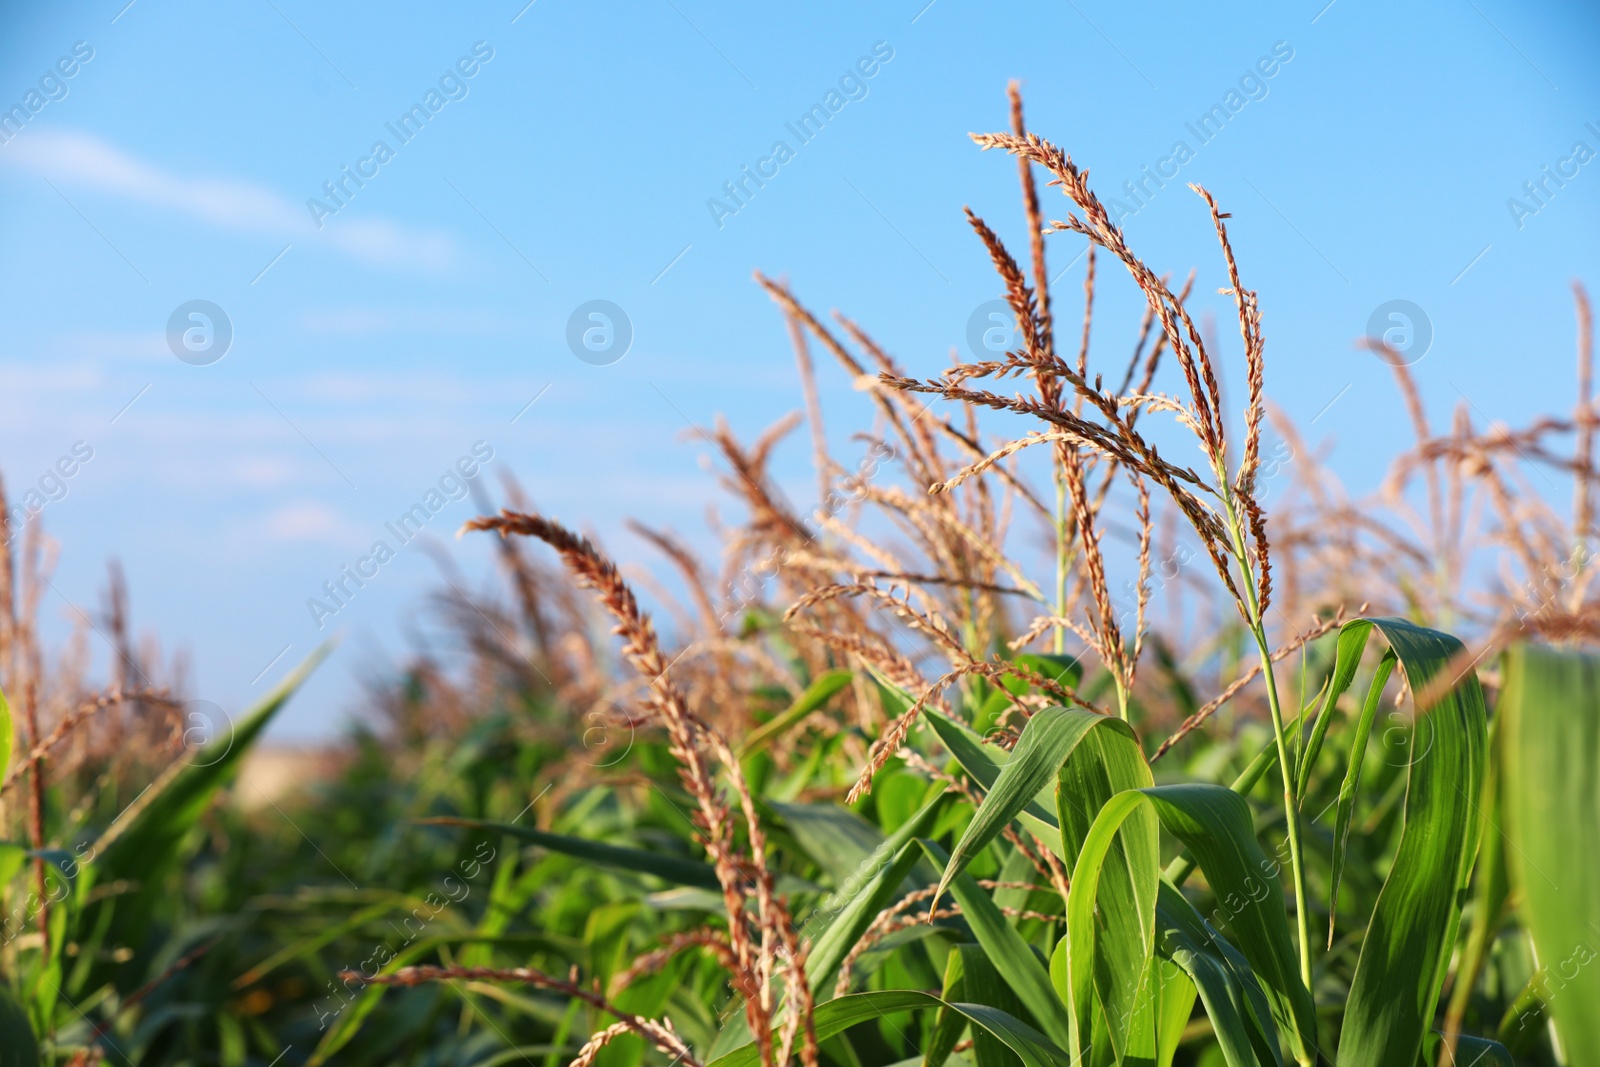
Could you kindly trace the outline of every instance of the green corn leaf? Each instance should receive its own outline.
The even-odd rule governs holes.
[[[1187,784],[1155,787],[1142,791],[1152,800],[1163,827],[1181,841],[1195,857],[1218,901],[1218,911],[1238,948],[1265,991],[1276,1023],[1286,1034],[1298,1060],[1312,1062],[1316,1045],[1316,1023],[1312,996],[1299,979],[1298,962],[1283,907],[1278,862],[1265,856],[1256,839],[1249,807],[1240,795],[1220,786]]]
[[[951,960],[960,960],[959,968],[962,976],[960,994],[950,1000],[983,1005],[997,1009],[1015,1018],[1023,1018],[1024,1008],[1008,984],[1004,982],[981,945],[964,944],[955,946],[950,956]],[[1021,1059],[1002,1040],[983,1026],[972,1027],[973,1058],[978,1067],[1018,1067]],[[948,1015],[965,1021],[965,1016],[955,1009],[941,1009],[940,1016]]]
[[[1431,1023],[1457,933],[1463,899],[1469,883],[1481,819],[1478,807],[1485,771],[1487,736],[1484,698],[1475,676],[1470,670],[1449,693],[1415,715],[1401,840],[1371,917],[1349,992],[1338,1054],[1339,1065],[1414,1065]],[[1415,694],[1464,647],[1456,638],[1397,619],[1371,620],[1388,641]]]
[[[960,1003],[952,1005],[967,1016],[975,1026],[981,1027],[1011,1048],[1026,1067],[1073,1067],[1072,1061],[1059,1047],[1033,1027],[1000,1010],[982,1004]]]
[[[959,873],[950,883],[949,888],[962,910],[962,914],[992,963],[1051,1040],[1063,1047],[1070,1047],[1072,1024],[1065,1006],[1056,994],[1047,970],[1034,950],[1021,936],[973,878]],[[943,849],[924,838],[919,843],[935,863],[949,869]]]
[[[1505,828],[1512,846],[1507,852],[1513,884],[1523,897],[1520,914],[1528,927],[1542,967],[1532,983],[1552,1018],[1569,1064],[1600,1063],[1600,965],[1600,871],[1594,859],[1600,854],[1600,658],[1517,644],[1504,657],[1504,685],[1498,706],[1503,752]]]
[[[829,991],[839,966],[876,916],[890,903],[901,884],[924,856],[915,838],[933,824],[950,797],[943,792],[930,800],[920,811],[888,837],[879,848],[806,919],[800,936],[814,940],[807,962],[808,985],[819,998]]]
[[[95,987],[111,972],[99,954],[103,945],[136,946],[149,944],[150,917],[160,895],[168,890],[167,877],[181,862],[192,832],[220,789],[234,777],[243,758],[273,718],[333,647],[331,641],[315,650],[265,698],[233,724],[221,753],[192,762],[173,763],[103,831],[83,860],[76,883],[75,939],[81,947],[71,978],[62,988],[69,995],[80,995],[85,987]],[[131,892],[95,901],[91,895],[96,886],[121,881],[138,886]]]
[[[1276,740],[1269,739],[1258,754],[1228,788],[1242,796],[1248,795],[1277,761]],[[1181,887],[1196,868],[1195,860],[1186,850],[1170,862],[1163,876],[1175,886]],[[1298,715],[1285,724],[1286,733],[1297,730],[1304,715]]]
[[[785,803],[773,801],[768,804],[792,834],[804,853],[820,866],[835,886],[842,885],[882,846],[885,838],[878,828],[854,811],[836,804]]]
[[[877,916],[899,895],[898,889],[925,856],[915,836],[933,823],[950,798],[941,792],[893,834],[803,922],[799,937],[813,941],[807,960],[807,980],[815,999],[822,1004],[832,997],[834,981],[840,966]],[[723,1050],[751,1041],[742,1012],[733,1012],[713,1045],[712,1060]]]
[[[1156,905],[1158,958],[1176,965],[1190,978],[1202,1003],[1228,1067],[1281,1067],[1278,1036],[1270,1008],[1244,957],[1212,927],[1177,889],[1164,881],[1160,885]]]
[[[1088,1053],[1097,1008],[1105,1012],[1109,1040],[1119,1059],[1130,1056],[1130,1044],[1154,1054],[1154,1022],[1148,1010],[1154,992],[1149,988],[1154,945],[1159,856],[1157,819],[1145,794],[1130,789],[1113,797],[1103,806],[1082,843],[1072,874],[1067,905],[1068,934],[1067,979],[1072,1026],[1069,1049],[1076,1059]],[[1101,876],[1114,846],[1123,860],[1116,872],[1127,877],[1107,879],[1106,892],[1101,894]]]
[[[1179,967],[1157,956],[1152,958],[1152,986],[1156,994],[1155,1020],[1156,1024],[1155,1064],[1159,1067],[1172,1067],[1180,1041],[1186,1029],[1197,998],[1197,990],[1191,978]]]
[[[965,962],[975,947],[981,955],[981,946],[957,945],[947,956],[942,986],[941,999],[947,1003],[938,1011],[931,1037],[920,1062],[922,1067],[942,1067],[950,1058],[963,1033],[967,1030],[969,1020],[948,1004],[970,1000],[965,988],[966,972]]]
[[[923,715],[962,768],[985,790],[991,790],[1013,753],[985,741],[964,724],[926,708]],[[1052,846],[1059,836],[1059,827],[1055,815],[1036,797],[1017,813],[1016,818],[1031,832]]]
[[[1348,852],[1348,840],[1367,747],[1376,713],[1385,686],[1397,662],[1395,655],[1391,649],[1381,659],[1370,685],[1353,732],[1346,772],[1338,795],[1332,856],[1329,901],[1329,921],[1328,946],[1332,945],[1336,926],[1338,896]]]
[[[1215,925],[1226,926],[1267,996],[1275,1022],[1287,1033],[1297,1061],[1313,1062],[1316,1046],[1316,1021],[1311,995],[1299,979],[1298,964],[1283,906],[1278,863],[1265,856],[1256,840],[1249,807],[1240,795],[1218,785],[1186,784],[1144,788],[1119,794],[1102,810],[1090,832],[1090,840],[1104,840],[1104,824],[1118,826],[1140,805],[1149,804],[1165,829],[1184,844],[1197,861],[1218,900]],[[1074,954],[1082,936],[1069,912]],[[1078,867],[1091,858],[1090,845],[1086,842]],[[1075,866],[1073,893],[1077,893],[1078,870]],[[1129,951],[1120,945],[1112,951]]]
[[[1499,829],[1505,825],[1502,782],[1504,776],[1503,737],[1504,714],[1489,725],[1490,748],[1482,805],[1486,829],[1481,838],[1474,876],[1472,919],[1452,980],[1452,993],[1444,1016],[1442,1029],[1446,1033],[1459,1033],[1477,986],[1479,977],[1509,909],[1510,894],[1505,836]]]
[[[942,1008],[947,1002],[928,993],[910,990],[887,990],[847,995],[818,1006],[813,1020],[819,1042],[861,1023],[874,1021],[898,1012]],[[989,1032],[1015,1052],[1025,1067],[1074,1067],[1070,1057],[1031,1026],[1000,1010],[981,1004],[955,1002],[947,1005],[967,1018],[970,1023]],[[754,1067],[761,1059],[753,1043],[747,1043],[710,1061],[707,1067]]]
[[[1444,1062],[1455,1067],[1516,1067],[1515,1061],[1507,1048],[1495,1040],[1467,1035],[1457,1035],[1453,1056],[1447,1056]],[[1422,1067],[1433,1067],[1440,1062],[1440,1050],[1444,1037],[1436,1031],[1427,1035],[1421,1061]],[[1583,1060],[1572,1060],[1574,1064]]]
[[[1370,636],[1372,624],[1359,620],[1341,628],[1338,635],[1334,670],[1314,719],[1310,738],[1303,752],[1295,778],[1295,798],[1297,806],[1305,794],[1311,772],[1314,767],[1333,717],[1331,712],[1340,696],[1348,689],[1358,668]]]
[[[1009,760],[1004,764],[968,827],[952,851],[951,859],[942,876],[935,899],[944,892],[952,879],[1010,822],[1037,800],[1040,793],[1055,783],[1060,768],[1080,742],[1095,728],[1122,732],[1132,740],[1132,730],[1125,722],[1079,708],[1051,707],[1036,713],[1026,724]]]
[[[530,826],[459,817],[437,817],[417,820],[418,825],[447,826],[478,829],[519,838],[546,849],[579,858],[605,867],[653,876],[674,884],[719,890],[720,884],[712,865],[697,860],[544,831]]]
[[[850,670],[832,670],[820,676],[785,710],[746,737],[736,751],[740,759],[765,749],[776,738],[825,706],[832,697],[849,685],[854,675]]]
[[[27,1012],[8,986],[0,983],[0,1067],[39,1067],[41,1060],[38,1042],[28,1018]]]
[[[993,893],[993,899],[998,906],[1049,912],[1053,913],[1064,907],[1064,900],[1054,893],[1043,893],[1038,889],[1019,888],[1023,885],[1038,885],[1042,880],[1029,856],[1020,850],[1014,848],[1007,851],[997,880],[1003,883],[1012,883],[1007,887],[997,887]]]
[[[1055,807],[1060,828],[1061,854],[1069,864],[1075,864],[1084,841],[1100,809],[1115,795],[1126,790],[1147,787],[1155,782],[1137,737],[1119,720],[1101,717],[1093,724],[1107,727],[1090,731],[1063,759],[1056,774]],[[1125,870],[1118,878],[1127,877]]]
[[[1545,998],[1552,992],[1547,974],[1541,969],[1536,971],[1507,1007],[1497,1028],[1496,1040],[1509,1048],[1515,1056],[1531,1056],[1547,1030],[1549,1019],[1548,1005]]]
[[[80,895],[93,883],[125,878],[160,886],[158,874],[176,863],[180,844],[205,810],[218,788],[228,781],[250,746],[317,665],[331,652],[332,644],[325,644],[308,656],[277,688],[233,726],[224,755],[207,761],[175,764],[115,819],[94,844],[95,859],[86,866],[90,875],[79,880]]]

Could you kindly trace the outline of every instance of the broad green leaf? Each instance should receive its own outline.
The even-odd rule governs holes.
[[[1347,768],[1338,796],[1331,866],[1328,946],[1332,946],[1337,917],[1338,896],[1348,852],[1348,840],[1367,747],[1377,709],[1381,701],[1384,688],[1397,662],[1394,652],[1390,649],[1380,660],[1353,731]]]
[[[653,876],[674,884],[719,890],[720,884],[713,866],[697,860],[544,831],[530,826],[457,817],[437,817],[417,820],[418,825],[449,826],[479,829],[516,837],[544,848],[615,869]]]
[[[1229,1067],[1281,1067],[1278,1037],[1271,1010],[1246,961],[1203,917],[1178,890],[1164,881],[1160,884],[1156,911],[1158,957],[1179,966],[1193,982]]]
[[[1570,1064],[1600,1063],[1600,963],[1596,958],[1600,944],[1600,869],[1595,862],[1600,853],[1600,657],[1519,644],[1505,653],[1504,684],[1498,707],[1504,760],[1505,829],[1513,846],[1507,852],[1513,882],[1523,901],[1519,912],[1536,946],[1541,968],[1536,980]]]
[[[1055,783],[1060,769],[1076,747],[1095,727],[1122,732],[1132,739],[1132,730],[1125,722],[1079,708],[1052,707],[1037,712],[1026,724],[1009,760],[1003,765],[975,815],[951,853],[951,861],[943,873],[935,899],[989,842],[1036,800],[1040,793]]]
[[[1155,1025],[1156,991],[1148,982],[1153,949],[1153,910],[1157,874],[1156,817],[1142,807],[1111,841],[1090,886],[1086,883],[1094,928],[1082,923],[1074,930],[1073,949],[1079,934],[1105,947],[1084,957],[1083,979],[1091,982],[1103,1010],[1097,1015],[1080,1012],[1075,1016],[1081,1026],[1087,1019],[1112,1048],[1095,1054],[1095,1060],[1113,1051],[1119,1059],[1153,1059],[1156,1053]],[[1055,801],[1060,827],[1061,854],[1069,863],[1077,864],[1099,813],[1118,793],[1153,785],[1152,774],[1139,743],[1129,729],[1093,729],[1068,753],[1057,774]]]
[[[1311,772],[1314,767],[1333,717],[1332,711],[1341,695],[1348,689],[1358,668],[1370,636],[1372,624],[1359,619],[1341,628],[1337,640],[1334,671],[1314,719],[1310,738],[1303,752],[1295,777],[1295,798],[1297,805],[1305,795]],[[1298,729],[1294,735],[1300,736]]]
[[[1002,908],[1027,909],[1053,914],[1064,911],[1065,901],[1053,889],[1047,892],[1020,887],[1024,885],[1039,886],[1046,881],[1038,872],[1029,855],[1015,848],[1005,851],[1005,858],[997,877],[997,881],[1011,885],[996,888],[992,895],[994,902]]]
[[[1495,1040],[1467,1035],[1457,1035],[1453,1054],[1443,1059],[1444,1067],[1516,1067],[1515,1061],[1507,1048]],[[1444,1036],[1437,1032],[1427,1034],[1422,1060],[1423,1067],[1434,1067],[1440,1063],[1440,1052]],[[1583,1063],[1580,1059],[1572,1063]]]
[[[843,960],[877,915],[890,904],[899,886],[924,856],[914,838],[931,825],[948,801],[949,794],[941,793],[930,800],[913,818],[899,828],[805,920],[800,936],[814,941],[807,960],[808,984],[819,999],[831,990],[834,977]]]
[[[1479,977],[1507,913],[1510,894],[1504,833],[1499,829],[1505,825],[1501,783],[1504,776],[1503,737],[1505,717],[1500,714],[1489,726],[1490,749],[1482,804],[1485,826],[1494,829],[1483,833],[1474,874],[1474,891],[1471,923],[1455,969],[1450,1000],[1443,1021],[1442,1030],[1447,1033],[1459,1033],[1477,986]]]
[[[961,908],[963,917],[996,968],[1052,1041],[1063,1047],[1070,1048],[1072,1025],[1068,1011],[1054,990],[1049,974],[1032,947],[1025,941],[973,878],[959,873],[948,886]],[[943,849],[924,838],[920,844],[935,864],[949,868]]]
[[[1109,1039],[1119,1059],[1128,1057],[1130,1044],[1154,1055],[1154,1020],[1148,1010],[1152,999],[1150,963],[1154,953],[1155,907],[1159,874],[1158,823],[1147,796],[1136,789],[1116,794],[1103,806],[1082,842],[1072,874],[1067,905],[1069,947],[1066,956],[1068,1000],[1073,1025],[1069,1051],[1077,1058],[1088,1053],[1097,1005],[1105,1014]],[[1108,885],[1102,900],[1101,877],[1113,847],[1118,847],[1123,862],[1112,867]]]
[[[1546,1034],[1549,1014],[1546,998],[1553,992],[1544,969],[1536,971],[1507,1007],[1497,1028],[1496,1040],[1509,1048],[1515,1056],[1531,1056]]]
[[[1084,841],[1100,809],[1114,796],[1126,790],[1142,788],[1154,784],[1152,773],[1136,736],[1122,721],[1099,716],[1094,724],[1107,727],[1090,731],[1065,757],[1056,773],[1055,790],[1055,807],[1060,829],[1061,854],[1069,865],[1075,864]]]
[[[776,738],[827,704],[832,697],[849,685],[854,675],[850,670],[832,670],[820,676],[785,710],[746,737],[736,751],[740,759],[765,749]]]
[[[243,715],[229,733],[227,750],[219,757],[173,764],[100,835],[94,846],[95,857],[79,882],[80,895],[92,884],[124,878],[149,884],[153,893],[160,884],[159,873],[176,864],[181,843],[208,806],[217,789],[230,780],[240,761],[266,726],[320,662],[331,652],[332,644],[325,644],[312,653],[258,705]]]
[[[785,803],[771,802],[770,807],[782,820],[804,852],[825,871],[835,886],[843,885],[884,842],[884,834],[859,814],[838,804],[816,803]]]
[[[923,715],[962,768],[985,790],[991,789],[1012,757],[1011,753],[985,741],[964,724],[927,708]],[[1055,815],[1036,797],[1022,808],[1016,817],[1031,832],[1052,846],[1059,836],[1059,827]]]
[[[1015,1018],[1022,1018],[1024,1011],[1022,1004],[1008,984],[1003,981],[982,946],[977,944],[961,944],[951,954],[951,960],[960,959],[962,976],[960,992],[953,999],[957,1002],[979,1004],[1000,1010]],[[1015,1067],[1021,1060],[1003,1041],[984,1027],[972,1027],[973,1058],[978,1067]],[[941,1009],[940,1016],[948,1015],[964,1019],[957,1009]]]
[[[64,991],[80,996],[84,985],[98,987],[96,976],[109,974],[109,966],[99,963],[101,945],[142,946],[149,944],[148,926],[152,909],[159,895],[169,890],[166,876],[180,864],[191,832],[208,809],[220,788],[233,779],[241,761],[268,724],[333,647],[331,641],[316,649],[255,707],[241,716],[226,736],[226,745],[218,756],[206,751],[195,761],[174,763],[112,822],[94,843],[92,858],[84,858],[76,884],[78,960]],[[93,901],[94,887],[122,880],[139,886],[129,893]]]
[[[887,990],[847,995],[818,1006],[813,1020],[818,1041],[834,1036],[860,1023],[873,1021],[894,1013],[944,1007],[946,1002],[928,993],[909,990]],[[1004,1012],[986,1005],[956,1002],[948,1005],[963,1015],[973,1024],[988,1031],[1014,1051],[1026,1067],[1073,1067],[1071,1059],[1038,1031]],[[710,1061],[707,1067],[754,1067],[759,1061],[759,1054],[753,1043],[747,1043]]]
[[[40,1067],[40,1049],[26,1011],[7,985],[0,984],[0,1067]]]
[[[1266,993],[1276,1023],[1287,1032],[1298,1061],[1311,1063],[1316,1045],[1316,1021],[1311,995],[1299,979],[1297,959],[1284,910],[1278,864],[1265,856],[1255,838],[1249,807],[1240,795],[1220,786],[1203,783],[1151,787],[1118,795],[1098,817],[1090,837],[1099,833],[1101,822],[1120,823],[1137,804],[1149,802],[1165,829],[1189,848],[1218,900],[1213,925],[1226,927]],[[1090,855],[1086,844],[1083,857]]]
[[[516,837],[541,847],[614,869],[653,876],[674,884],[721,892],[713,865],[685,857],[610,844],[515,824],[459,817],[442,816],[415,820],[417,825],[450,826],[484,830]],[[798,876],[779,874],[776,879],[777,887],[784,892],[819,892],[822,888]]]
[[[1153,976],[1152,986],[1156,992],[1156,1046],[1155,1059],[1156,1067],[1171,1067],[1197,998],[1197,990],[1189,976],[1176,964],[1156,956],[1151,961]]]
[[[967,943],[954,946],[948,957],[941,998],[946,1002],[937,1014],[932,1037],[920,1062],[921,1067],[940,1067],[948,1061],[962,1034],[968,1030],[970,1019],[952,1005],[956,1003],[978,1003],[999,1009],[1014,1017],[1021,1017],[1024,1009],[1007,983],[1002,980],[980,945]],[[980,1067],[1014,1067],[1021,1060],[1012,1050],[982,1026],[972,1028],[973,1058]]]
[[[1431,706],[1417,709],[1413,728],[1401,840],[1374,909],[1350,987],[1338,1053],[1339,1065],[1415,1064],[1431,1024],[1459,924],[1462,900],[1468,887],[1481,819],[1478,806],[1484,776],[1487,742],[1485,705],[1476,676],[1469,669],[1453,689]],[[1397,619],[1372,620],[1394,651],[1413,693],[1420,691],[1463,647],[1456,638]]]
[[[1277,762],[1277,749],[1275,740],[1269,740],[1253,760],[1228,788],[1242,796],[1248,795],[1266,774]],[[1188,852],[1184,851],[1169,864],[1163,876],[1176,887],[1181,887],[1196,868],[1196,863]],[[1292,732],[1298,729],[1304,714],[1292,718],[1285,726],[1286,732]]]
[[[922,1067],[942,1067],[949,1059],[962,1034],[966,1031],[969,1020],[959,1012],[949,1006],[949,1002],[960,1002],[970,999],[965,991],[967,949],[976,948],[981,953],[981,946],[957,945],[947,956],[940,998],[947,1003],[937,1013],[932,1033],[920,1062]]]
[[[1159,785],[1118,793],[1103,806],[1085,838],[1072,877],[1067,918],[1070,946],[1067,970],[1077,1033],[1089,1022],[1091,971],[1107,1012],[1107,1027],[1115,1044],[1124,1038],[1118,1012],[1130,1017],[1139,989],[1128,989],[1128,982],[1141,979],[1154,946],[1140,940],[1155,937],[1154,905],[1158,895],[1154,824],[1134,831],[1135,845],[1123,834],[1139,928],[1132,928],[1128,920],[1096,942],[1096,919],[1103,927],[1107,918],[1094,912],[1101,863],[1122,824],[1141,808],[1149,811],[1193,853],[1218,899],[1215,917],[1232,932],[1255,977],[1265,987],[1273,1018],[1290,1034],[1298,1059],[1308,1063],[1318,1038],[1310,992],[1300,982],[1275,862],[1269,861],[1256,840],[1248,806],[1239,794],[1216,785]],[[1098,980],[1103,968],[1116,976],[1122,987]]]
[[[27,860],[29,851],[26,846],[14,843],[0,842],[0,886],[7,885],[22,869]]]
[[[1073,1067],[1072,1060],[1046,1036],[1027,1024],[1002,1011],[985,1005],[970,1003],[958,1003],[953,1006],[967,1016],[975,1026],[982,1027],[1012,1049],[1026,1067]]]

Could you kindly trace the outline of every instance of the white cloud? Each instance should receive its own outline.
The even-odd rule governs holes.
[[[288,241],[326,242],[345,254],[373,263],[439,270],[451,265],[456,259],[456,243],[446,234],[412,230],[382,217],[332,219],[318,231],[306,209],[274,190],[251,182],[224,178],[190,178],[167,172],[87,133],[29,130],[27,136],[10,141],[0,153],[0,163],[37,173],[50,180],[94,190],[186,214],[218,228],[244,233],[271,235]]]
[[[387,401],[411,401],[436,411],[440,405],[488,404],[506,395],[503,383],[481,383],[455,376],[413,371],[401,373],[330,372],[304,376],[295,382],[295,393],[311,401],[340,404],[340,412],[365,404],[368,409],[387,410]]]
[[[281,541],[305,541],[347,544],[360,533],[336,511],[317,501],[303,500],[293,502],[278,508],[266,517],[262,527],[270,538]]]
[[[0,391],[16,400],[19,395],[35,398],[44,393],[65,392],[77,394],[104,386],[105,380],[100,368],[92,362],[74,361],[28,362],[24,361],[0,363]]]
[[[250,455],[233,460],[228,464],[230,477],[237,484],[254,488],[274,488],[292,483],[301,473],[299,467],[281,457],[262,455]]]
[[[57,341],[61,355],[91,360],[97,363],[108,360],[168,363],[173,357],[163,334],[157,331],[127,332],[103,331],[72,331],[61,336]]]

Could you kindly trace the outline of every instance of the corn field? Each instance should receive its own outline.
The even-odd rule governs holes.
[[[1131,247],[1071,155],[1027,129],[1014,85],[1009,129],[972,138],[1020,181],[1021,220],[967,219],[1017,326],[1014,349],[917,377],[855,318],[810,311],[800,284],[755,276],[790,329],[804,411],[746,443],[721,424],[696,431],[717,454],[730,508],[720,560],[702,560],[672,531],[635,526],[660,555],[650,594],[672,623],[659,630],[636,595],[634,571],[506,485],[503,509],[468,523],[463,537],[495,540],[502,582],[472,594],[451,582],[428,606],[451,636],[371,687],[374,715],[353,731],[331,773],[262,812],[233,795],[254,742],[326,651],[302,663],[203,760],[184,755],[183,666],[128,638],[128,596],[114,573],[107,608],[119,667],[104,684],[89,681],[79,652],[46,663],[34,625],[50,552],[33,523],[0,568],[5,921],[0,1065],[444,1065],[573,1067],[1066,1067],[1070,1066],[1600,1064],[1600,658],[1600,596],[1591,594],[1596,486],[1590,307],[1576,286],[1576,391],[1572,407],[1519,428],[1482,424],[1464,404],[1446,428],[1428,422],[1419,379],[1379,338],[1417,436],[1373,497],[1352,499],[1267,397],[1275,365],[1263,311],[1229,240],[1227,206],[1193,186],[1192,223],[1216,233],[1215,275],[1237,313],[1237,343],[1190,317],[1198,272],[1180,283]],[[825,426],[824,378],[862,391],[876,412],[840,457]],[[809,448],[819,504],[795,506],[769,471],[776,448]],[[1140,322],[1097,321],[1097,288],[1131,283],[1145,302]],[[1087,249],[1084,290],[1052,293],[1050,265]],[[1090,336],[1126,338],[1126,363],[1092,366]],[[1570,501],[1526,480],[1532,467],[1570,487]]]

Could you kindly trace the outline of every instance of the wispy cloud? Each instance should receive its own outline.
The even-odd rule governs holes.
[[[270,539],[284,541],[305,541],[340,544],[349,543],[360,537],[362,531],[329,506],[314,500],[297,500],[278,508],[265,517],[261,528]]]
[[[451,266],[457,258],[456,244],[447,234],[415,230],[383,218],[339,218],[318,231],[305,208],[273,189],[252,182],[229,178],[180,176],[136,157],[92,134],[69,131],[28,130],[28,136],[16,138],[0,151],[0,163],[57,181],[184,214],[217,228],[242,233],[270,235],[290,242],[325,243],[343,253],[368,262],[437,271]]]

